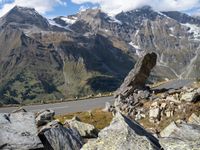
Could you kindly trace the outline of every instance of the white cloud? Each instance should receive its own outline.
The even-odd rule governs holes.
[[[4,15],[11,9],[15,6],[17,5],[18,6],[28,7],[35,8],[39,13],[44,14],[49,11],[50,11],[57,5],[66,5],[67,3],[65,1],[61,0],[14,0],[14,1],[10,3],[6,3],[6,0],[0,0],[0,4],[2,1],[3,5],[2,8],[0,10],[0,16],[3,16]]]
[[[86,5],[82,5],[81,7],[80,5],[79,11],[84,11],[90,7]]]
[[[161,11],[170,11],[174,10],[181,11],[185,11],[193,8],[200,7],[200,0],[70,0],[74,3],[79,4],[83,4],[89,2],[93,4],[97,4],[100,5],[101,9],[106,12],[112,15],[115,14],[119,13],[122,11],[126,11],[134,9],[145,5],[149,5],[153,7],[155,9]]]

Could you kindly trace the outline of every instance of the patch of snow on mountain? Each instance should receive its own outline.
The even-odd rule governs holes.
[[[70,18],[66,17],[62,17],[60,18],[68,24],[73,24],[77,21],[77,17],[72,17]]]
[[[159,11],[157,11],[153,10],[160,15],[160,16],[165,17],[169,19],[171,19],[171,18]]]
[[[199,27],[196,25],[187,23],[185,24],[181,24],[189,28],[188,32],[193,34],[193,35],[196,40],[200,40],[200,27]]]
[[[175,29],[173,28],[175,27],[171,27],[169,28],[172,33],[173,33]]]
[[[130,42],[129,45],[131,45],[136,51],[136,55],[139,55],[137,56],[142,57],[144,53],[143,49],[142,51],[141,48],[137,45],[136,45],[132,42]]]
[[[129,45],[130,45],[136,49],[140,49],[141,48],[137,45],[136,45],[132,42],[130,42]]]
[[[177,37],[175,35],[171,34],[169,34],[169,36],[173,37]]]
[[[109,16],[110,20],[109,22],[114,22],[115,23],[122,24],[122,22],[114,17],[115,16]]]
[[[64,28],[64,27],[58,24],[53,20],[50,19],[48,20],[50,25],[55,26],[62,28]]]
[[[50,25],[59,27],[60,28],[67,29],[65,30],[73,31],[68,27],[70,26],[62,26],[58,24],[53,20],[49,19],[48,21]]]

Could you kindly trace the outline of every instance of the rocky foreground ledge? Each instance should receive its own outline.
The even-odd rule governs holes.
[[[200,106],[200,91],[198,87],[184,87],[179,89],[163,91],[154,91],[147,87],[144,82],[148,77],[152,68],[156,65],[156,53],[149,53],[139,60],[136,66],[130,73],[125,80],[125,81],[115,94],[116,101],[114,106],[107,104],[104,110],[113,112],[113,119],[109,126],[100,131],[92,125],[82,122],[76,117],[70,120],[66,120],[63,124],[54,119],[55,112],[52,110],[44,110],[35,114],[22,109],[20,109],[8,114],[0,114],[0,149],[17,149],[21,150],[34,149],[59,150],[143,150],[198,150],[200,147],[200,118],[197,113]],[[166,120],[171,121],[164,126],[162,122]],[[147,128],[151,124],[153,128]],[[140,121],[145,119],[146,123]],[[165,127],[161,130],[161,126]]]
[[[138,122],[134,121],[118,112],[114,116],[112,121],[109,126],[100,131],[99,131],[92,125],[81,122],[77,117],[66,121],[63,125],[59,121],[53,120],[54,114],[52,110],[44,110],[38,113],[36,117],[33,113],[20,110],[21,111],[8,114],[0,114],[0,149],[14,149],[25,150],[29,149],[64,150],[129,150],[150,150],[148,149],[157,150],[186,150],[199,149],[200,143],[200,118],[194,114],[190,117],[190,121],[188,122],[178,120],[178,121],[170,123],[158,136],[156,136],[145,129]]]

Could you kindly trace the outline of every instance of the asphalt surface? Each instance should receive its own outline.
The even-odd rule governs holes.
[[[177,80],[172,80],[166,83],[160,85],[154,88],[151,89],[154,90],[158,90],[167,89],[165,90],[173,89],[177,89],[181,88],[185,86],[191,85],[194,81],[193,79],[179,79]]]
[[[100,97],[102,98],[89,99],[85,100],[81,100],[66,102],[60,103],[48,104],[38,105],[24,106],[23,108],[27,110],[28,111],[33,112],[37,112],[44,109],[50,109],[54,110],[56,114],[62,114],[75,112],[88,111],[97,108],[104,108],[106,102],[110,102],[112,105],[114,102],[114,98],[112,97]],[[0,108],[0,113],[8,113],[12,112],[12,111],[17,109],[17,107],[3,107],[5,108]]]

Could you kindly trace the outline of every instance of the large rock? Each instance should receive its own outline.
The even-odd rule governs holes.
[[[82,137],[90,138],[94,138],[98,136],[98,130],[92,125],[85,123],[84,123],[80,121],[79,120],[77,117],[74,117],[74,118],[70,120],[66,120],[64,124],[66,125],[64,126],[70,126],[68,127],[73,128],[77,129],[77,130],[80,134]]]
[[[125,79],[123,83],[119,89],[115,92],[115,97],[118,97],[120,95],[125,98],[132,94],[136,88],[140,88],[145,86],[145,83],[150,74],[151,71],[156,64],[157,58],[157,57],[156,53],[152,52],[153,53],[148,53],[143,57],[139,59],[134,68],[134,70],[133,68]]]
[[[80,150],[81,146],[82,148],[83,143],[82,139],[80,135],[76,129],[66,128],[61,125],[58,125],[57,123],[57,125],[47,130],[46,131],[39,134],[40,138],[41,139],[44,146],[46,150]]]
[[[22,150],[33,149],[38,149],[43,147],[43,146],[40,140],[37,136],[37,129],[35,123],[35,117],[34,113],[28,112],[17,112],[19,113],[4,114],[0,114],[0,149],[18,149]]]
[[[36,114],[36,122],[37,126],[41,126],[46,124],[52,121],[55,114],[55,111],[51,110],[43,110],[41,111]]]
[[[110,125],[101,131],[100,131],[98,139],[89,142],[83,146],[82,150],[132,150],[139,150],[137,149],[144,150],[157,149],[161,149],[161,147],[157,139],[140,126],[137,122],[132,122],[131,120],[119,113],[117,113]]]
[[[183,122],[184,123],[177,123],[173,122],[163,130],[160,134],[162,138],[160,138],[160,142],[164,149],[175,150],[180,150],[199,149],[200,147],[200,126],[197,125],[187,124]]]

